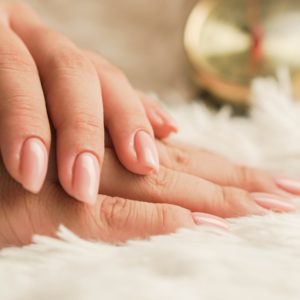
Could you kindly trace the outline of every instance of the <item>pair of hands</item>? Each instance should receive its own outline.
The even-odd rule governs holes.
[[[276,211],[291,211],[296,207],[289,199],[292,193],[299,193],[299,182],[288,179],[276,179],[261,171],[237,166],[218,156],[196,148],[178,144],[170,144],[154,139],[154,135],[159,138],[164,138],[177,129],[169,116],[156,104],[134,90],[120,71],[99,56],[79,49],[63,36],[45,27],[36,15],[28,8],[21,5],[1,4],[0,11],[0,140],[3,164],[0,169],[0,196],[1,200],[0,221],[1,245],[27,244],[33,233],[53,235],[61,222],[82,237],[113,242],[123,241],[127,239],[171,232],[180,227],[191,227],[197,224],[211,224],[226,228],[226,222],[218,217],[230,217],[251,214],[265,214],[268,209]],[[111,146],[104,146],[104,126],[111,139]],[[55,136],[51,135],[50,124],[54,126]],[[84,205],[74,198],[94,205]],[[26,190],[22,189],[15,181],[21,183]]]
[[[161,165],[158,173],[145,176],[135,175],[122,166],[112,147],[105,147],[105,157],[102,170],[101,183],[96,202],[93,206],[81,203],[64,192],[58,180],[54,150],[50,152],[49,168],[45,182],[41,191],[36,195],[25,190],[10,177],[1,163],[0,168],[0,246],[29,244],[33,234],[41,234],[54,236],[59,225],[63,224],[83,238],[116,243],[135,238],[143,238],[153,235],[173,232],[179,228],[184,227],[191,228],[197,225],[212,225],[227,229],[229,224],[222,217],[237,217],[251,214],[258,215],[264,215],[270,210],[278,212],[287,212],[295,210],[295,206],[290,198],[295,194],[300,194],[295,185],[287,184],[294,181],[283,179],[275,179],[265,172],[255,169],[238,166],[219,156],[192,146],[181,144],[156,141]]]

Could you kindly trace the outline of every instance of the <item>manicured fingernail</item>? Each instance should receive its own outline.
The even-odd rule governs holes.
[[[73,192],[73,196],[77,199],[84,202],[92,204],[96,202],[98,191],[99,184],[100,170],[98,159],[91,153],[86,152],[80,154],[76,159],[73,170],[73,180],[72,184]]]
[[[277,178],[276,180],[275,178],[275,183],[281,188],[288,191],[296,194],[300,194],[300,180],[293,179],[289,178]]]
[[[288,199],[275,195],[263,193],[254,193],[250,194],[252,195],[254,199],[258,204],[264,208],[279,212],[286,212],[293,211],[297,208],[295,204],[289,199]]]
[[[45,179],[46,173],[47,172],[48,154],[46,147],[40,139],[34,137],[26,140],[23,145],[21,155],[20,174],[21,172],[21,182],[24,188],[34,193],[38,193],[41,188]]]
[[[162,126],[166,123],[165,122],[164,120],[158,112],[158,110],[157,109],[153,109],[148,112],[151,115],[149,116],[157,125]]]
[[[141,130],[136,133],[134,140],[134,147],[136,152],[137,158],[137,160],[147,168],[148,168],[157,172],[159,169],[159,162],[158,153],[155,145],[154,140],[151,136],[151,135],[144,131]]]
[[[157,112],[157,113],[163,121],[165,126],[168,126],[170,130],[174,131],[172,132],[176,132],[178,131],[178,127],[175,122],[173,118],[165,111],[161,109],[160,108]]]
[[[212,215],[204,213],[192,213],[192,216],[194,221],[196,225],[209,225],[217,227],[228,230],[229,228],[229,223],[227,222],[223,219],[219,217]]]
[[[163,126],[168,127],[169,130],[173,132],[177,132],[178,131],[178,127],[172,117],[165,111],[160,108],[154,107],[156,108],[154,108],[148,112],[150,114],[150,118],[159,126]]]

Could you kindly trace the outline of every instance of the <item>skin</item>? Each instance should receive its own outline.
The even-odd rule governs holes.
[[[31,9],[23,4],[10,4],[5,2],[0,4],[0,136],[1,152],[5,166],[10,175],[26,189],[37,194],[40,191],[46,175],[50,148],[53,141],[51,137],[51,125],[55,129],[57,169],[59,181],[66,193],[79,200],[87,202],[96,202],[98,185],[91,184],[89,192],[84,190],[85,183],[79,174],[85,166],[77,161],[85,153],[94,160],[94,167],[89,169],[89,177],[100,177],[104,156],[104,128],[106,128],[111,137],[118,158],[127,169],[133,173],[145,175],[158,170],[159,166],[158,157],[154,136],[162,138],[177,130],[170,118],[160,107],[132,87],[122,72],[99,55],[80,49],[64,36],[47,27]],[[142,138],[137,134],[143,132]]]
[[[177,130],[170,117],[153,101],[132,87],[122,72],[98,55],[78,48],[64,36],[46,27],[31,9],[21,4],[10,4],[0,3],[0,140],[2,160],[0,166],[0,246],[30,244],[32,235],[37,233],[54,236],[59,224],[63,224],[83,238],[118,243],[134,238],[145,238],[151,235],[173,232],[182,227],[190,228],[207,222],[199,220],[199,213],[206,213],[224,218],[242,216],[253,214],[262,215],[271,210],[278,212],[288,212],[295,208],[289,198],[300,192],[293,181],[285,191],[286,180],[279,185],[273,177],[263,171],[235,165],[224,158],[200,149],[182,144],[156,140],[153,136],[162,139]],[[89,193],[83,189],[90,185]],[[206,221],[214,216],[206,215]]]
[[[284,201],[289,201],[287,193],[276,185],[272,176],[259,170],[238,166],[219,156],[198,148],[182,144],[157,141],[161,163],[161,167],[158,173],[145,176],[140,176],[128,171],[119,161],[113,148],[108,146],[105,149],[105,157],[100,188],[96,204],[92,206],[78,201],[66,194],[61,187],[57,176],[55,154],[54,148],[52,149],[45,183],[39,194],[33,194],[25,190],[10,177],[1,162],[0,169],[0,241],[1,247],[13,245],[24,245],[30,243],[33,234],[42,234],[54,236],[59,225],[63,224],[80,236],[87,239],[118,243],[131,239],[144,238],[148,236],[173,232],[182,227],[193,228],[196,224],[193,214],[199,212],[203,212],[223,217],[235,217],[255,214],[260,215],[267,214],[269,209],[283,212],[292,210],[285,208],[263,207],[257,203],[252,195],[252,191],[267,193],[271,192]],[[204,158],[207,162],[207,168],[200,168]]]

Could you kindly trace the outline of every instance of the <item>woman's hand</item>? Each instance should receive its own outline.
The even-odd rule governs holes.
[[[160,182],[161,174],[152,175],[151,179],[143,181],[139,187],[139,180],[146,177],[134,175],[123,167],[112,149],[106,148],[106,152],[102,178],[105,182],[105,188],[112,194],[125,193],[135,195],[140,188],[144,190],[147,195],[141,195],[139,201],[117,196],[110,196],[103,193],[99,194],[95,205],[88,205],[75,200],[65,193],[58,182],[54,151],[51,152],[48,171],[44,185],[38,194],[28,193],[9,176],[0,160],[0,247],[16,245],[22,245],[30,243],[33,234],[40,234],[54,236],[60,224],[64,225],[80,236],[86,239],[98,240],[115,243],[121,242],[135,238],[145,238],[149,236],[173,232],[179,228],[184,227],[191,228],[198,224],[206,224],[220,227],[225,229],[229,227],[226,222],[220,218],[200,212],[194,212],[176,205],[161,203],[150,203],[145,201],[152,200],[148,196],[152,194],[157,202],[164,202],[163,192],[160,198],[153,188],[157,181],[159,191],[164,190],[163,186]],[[121,189],[114,190],[118,179],[126,180],[127,185],[122,185]],[[174,187],[179,193],[182,186]],[[167,184],[164,192],[168,192]],[[199,199],[203,204],[206,200]]]
[[[104,153],[104,125],[109,132],[119,159],[128,170],[138,174],[148,174],[159,169],[159,160],[153,136],[165,137],[177,129],[170,119],[159,107],[133,89],[123,74],[116,68],[99,56],[79,49],[64,36],[46,27],[32,10],[21,4],[2,4],[0,6],[0,137],[1,153],[6,167],[11,176],[28,190],[35,193],[40,190],[46,175],[51,138],[50,123],[54,126],[56,134],[58,176],[63,189],[76,199],[91,203],[96,201]]]
[[[177,142],[157,141],[161,165],[159,173],[146,176],[138,176],[130,173],[122,167],[116,158],[112,149],[107,148],[101,181],[100,192],[106,195],[123,197],[131,199],[157,203],[166,203],[183,207],[193,212],[202,212],[224,217],[236,217],[254,214],[259,215],[266,214],[268,210],[279,212],[289,212],[295,210],[296,206],[291,199],[300,194],[300,190],[291,189],[289,185],[282,185],[283,179],[279,179],[261,170],[234,164],[225,158],[202,149]]]
[[[270,210],[281,212],[293,211],[296,207],[290,199],[292,195],[280,188],[273,177],[259,170],[234,165],[226,159],[197,148],[176,143],[171,145],[165,142],[157,142],[162,166],[158,174],[139,176],[133,174],[124,168],[111,148],[106,148],[100,193],[97,197],[96,205],[92,206],[75,201],[62,190],[58,181],[55,163],[55,154],[51,155],[47,177],[44,185],[39,194],[28,193],[11,179],[1,164],[0,169],[0,242],[1,246],[14,245],[21,245],[30,243],[32,234],[42,234],[54,236],[59,224],[63,224],[83,238],[111,242],[120,242],[135,238],[143,238],[153,235],[172,232],[182,227],[191,228],[196,225],[208,224],[224,228],[229,227],[223,219],[213,216],[232,217],[254,214],[261,215],[266,214]]]

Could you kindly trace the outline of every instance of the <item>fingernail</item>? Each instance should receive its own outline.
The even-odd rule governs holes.
[[[171,128],[169,129],[173,129],[173,131],[178,131],[178,128],[174,120],[173,119],[166,111],[160,110],[159,112],[161,115],[166,124],[167,125]]]
[[[164,123],[164,125],[168,126],[173,132],[177,132],[178,131],[178,127],[175,122],[173,118],[165,111],[161,109],[157,112],[157,113],[163,121]]]
[[[134,147],[136,152],[137,158],[138,161],[144,165],[144,166],[157,172],[159,169],[159,162],[158,153],[155,145],[154,140],[147,132],[141,130],[136,133],[134,140]]]
[[[91,153],[86,152],[80,154],[76,159],[73,170],[73,183],[72,181],[73,195],[74,197],[79,200],[87,203],[94,204],[96,201],[98,193],[100,170],[98,159]]]
[[[166,123],[165,122],[161,116],[158,112],[157,109],[153,109],[149,111],[150,115],[150,117],[157,125],[162,126]]]
[[[42,186],[46,176],[48,159],[48,153],[46,147],[40,139],[34,137],[26,140],[23,145],[21,155],[21,163],[20,168],[21,178],[21,182],[24,188],[34,193],[38,193]]]
[[[224,229],[228,230],[229,228],[229,223],[227,222],[223,219],[219,217],[212,215],[204,213],[192,213],[192,216],[194,221],[196,225],[209,225]]]
[[[286,212],[293,211],[297,208],[295,204],[289,199],[270,194],[262,193],[253,193],[250,195],[252,195],[254,199],[258,204],[264,208],[279,212]]]
[[[293,193],[300,194],[300,180],[293,179],[289,178],[277,178],[276,180],[275,178],[275,183],[281,188],[291,192]]]
[[[169,132],[174,132],[174,133],[178,132],[178,128],[177,126],[170,116],[165,112],[160,109],[154,108],[156,109],[153,109],[149,112],[151,120],[158,126],[166,128]]]

